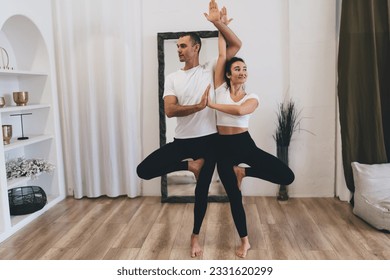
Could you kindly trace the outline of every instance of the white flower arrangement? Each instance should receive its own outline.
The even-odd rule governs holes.
[[[55,168],[55,166],[43,159],[26,159],[20,156],[19,158],[7,161],[6,164],[6,171],[8,180],[17,178],[22,177],[30,177],[34,179],[41,173],[45,172],[48,173],[52,172]]]

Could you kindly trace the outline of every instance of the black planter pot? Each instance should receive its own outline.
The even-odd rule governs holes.
[[[277,157],[284,163],[288,166],[288,152],[289,146],[281,146],[277,145]],[[288,200],[289,196],[288,195],[288,190],[286,185],[280,185],[278,194],[277,199],[281,201],[285,201]]]

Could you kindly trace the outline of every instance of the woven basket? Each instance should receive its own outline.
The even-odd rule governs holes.
[[[41,187],[37,186],[25,186],[23,187],[19,187],[8,190],[8,193],[10,212],[11,215],[23,215],[32,213],[37,211],[41,209],[46,205],[47,201],[47,197],[45,191]]]

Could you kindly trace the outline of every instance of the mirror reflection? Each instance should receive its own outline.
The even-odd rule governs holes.
[[[164,90],[164,86],[165,76],[183,67],[183,63],[180,62],[177,53],[177,48],[176,44],[178,39],[183,32],[166,32],[164,33],[158,33],[158,51],[159,73],[159,105],[160,127],[160,146],[173,141],[175,133],[176,122],[177,118],[167,118],[164,111],[164,103],[162,98]],[[194,202],[194,196],[196,181],[192,172],[186,171],[178,171],[162,176],[161,181],[162,202]],[[217,58],[218,54],[217,42],[218,42],[218,31],[196,31],[200,36],[202,40],[202,48],[200,54],[200,64]],[[225,191],[220,181],[217,171],[215,170],[209,191],[208,201],[213,202],[223,202],[228,201]]]

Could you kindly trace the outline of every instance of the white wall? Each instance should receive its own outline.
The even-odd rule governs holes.
[[[292,144],[291,154],[293,155],[291,165],[295,168],[297,179],[294,185],[298,188],[291,188],[291,194],[298,196],[330,196],[334,194],[335,162],[336,82],[336,1],[321,1],[295,0],[290,2],[290,82],[291,96],[301,104],[303,109],[302,115],[310,118],[302,122],[302,126],[315,134],[315,137],[303,132],[299,133]]]
[[[243,46],[238,55],[244,58],[248,66],[249,76],[247,84],[247,91],[257,93],[261,98],[260,106],[251,119],[250,132],[259,147],[275,155],[275,143],[272,137],[275,127],[277,105],[287,95],[291,96],[302,110],[302,126],[316,135],[301,131],[295,135],[290,147],[290,165],[296,175],[296,179],[289,189],[290,195],[300,197],[333,196],[335,176],[335,147],[336,45],[336,0],[296,0],[292,1],[278,0],[262,0],[258,1],[248,0],[219,0],[219,6],[225,5],[233,21],[230,25],[243,42]],[[143,117],[142,121],[143,131],[143,152],[144,158],[159,146],[158,106],[157,39],[157,32],[196,30],[212,30],[216,29],[204,17],[203,13],[208,11],[208,1],[174,0],[143,0],[142,14],[143,20]],[[276,185],[253,178],[245,178],[243,184],[243,195],[275,195],[278,189]],[[143,182],[143,195],[160,195],[160,178],[152,180]]]

